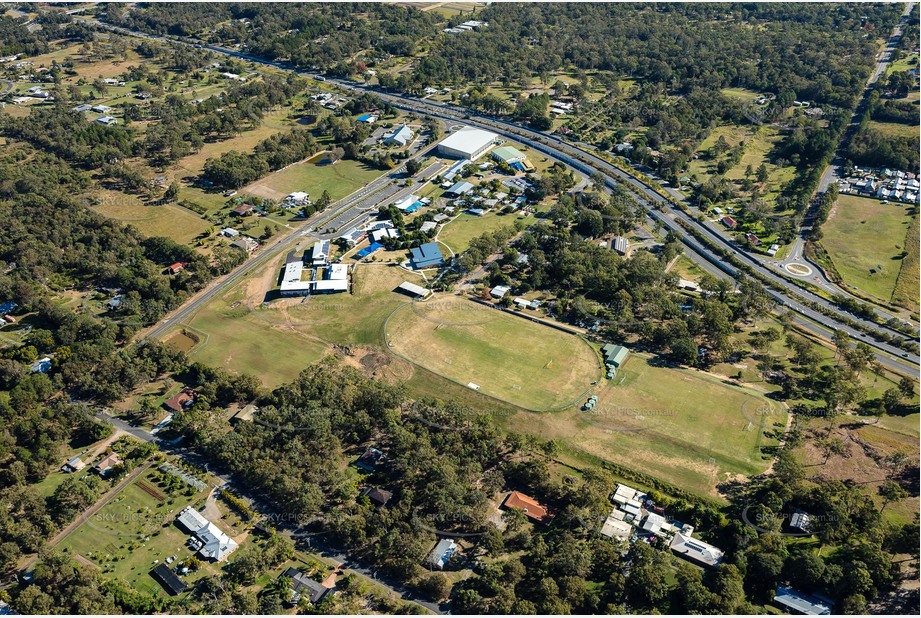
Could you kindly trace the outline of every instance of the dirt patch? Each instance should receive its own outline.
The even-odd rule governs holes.
[[[185,353],[189,353],[201,340],[197,335],[186,329],[182,329],[171,334],[164,341],[165,344],[177,351]]]
[[[804,462],[808,474],[834,480],[851,480],[861,485],[880,486],[891,472],[884,464],[883,459],[897,450],[880,444],[868,442],[862,434],[862,427],[842,424],[827,432],[825,428],[809,429],[803,446]],[[823,445],[833,441],[839,447],[826,458],[826,450]]]

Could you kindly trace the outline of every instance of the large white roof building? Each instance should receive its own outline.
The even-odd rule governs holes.
[[[192,507],[188,506],[181,511],[177,519],[183,527],[200,541],[199,555],[204,558],[218,561],[222,560],[238,547],[237,543],[213,523],[208,520]]]
[[[494,133],[473,127],[465,126],[441,141],[438,146],[439,153],[445,156],[473,161],[487,152],[494,144],[498,136]]]

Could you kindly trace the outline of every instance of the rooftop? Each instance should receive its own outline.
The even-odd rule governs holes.
[[[533,520],[543,523],[549,523],[554,517],[548,509],[529,496],[516,491],[512,491],[505,500],[503,504],[506,508],[522,510],[526,516]]]

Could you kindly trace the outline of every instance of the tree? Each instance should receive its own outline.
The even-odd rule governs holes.
[[[908,497],[908,493],[896,482],[888,478],[879,489],[879,493],[884,499],[883,504],[880,509],[880,514],[891,502],[899,502]]]
[[[910,399],[915,396],[914,385],[914,381],[906,376],[901,378],[898,385],[898,389],[901,395],[906,399]]]
[[[172,182],[168,187],[163,199],[167,202],[173,202],[178,198],[180,187],[178,183]]]
[[[413,158],[406,161],[406,166],[407,174],[411,176],[415,176],[422,168],[422,163],[417,159]]]
[[[757,169],[756,174],[756,178],[758,182],[763,184],[767,182],[769,178],[769,174],[765,164],[763,162]]]

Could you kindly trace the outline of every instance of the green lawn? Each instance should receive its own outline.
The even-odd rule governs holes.
[[[767,467],[769,459],[761,454],[760,447],[777,444],[762,433],[786,422],[786,416],[779,406],[759,393],[696,371],[658,366],[642,355],[633,354],[612,382],[603,381],[596,391],[600,400],[592,412],[575,409],[543,414],[525,413],[506,418],[507,429],[559,441],[574,457],[616,462],[634,470],[647,473],[703,496],[716,497],[716,485],[740,474],[749,475],[760,473]]]
[[[535,219],[530,215],[502,214],[494,210],[489,212],[482,216],[478,216],[462,213],[453,220],[444,225],[438,234],[437,239],[447,245],[456,253],[461,253],[468,248],[470,240],[488,231],[492,231],[504,226],[513,226],[516,220],[524,221],[527,226]]]
[[[381,329],[388,315],[402,303],[407,302],[407,297],[393,291],[403,280],[423,285],[421,278],[397,267],[371,263],[360,265],[352,271],[353,293],[312,296],[308,298],[278,299],[262,306],[264,292],[276,287],[279,265],[274,264],[254,275],[202,309],[188,323],[201,342],[189,354],[193,360],[255,375],[269,388],[293,380],[304,368],[332,352],[335,344],[377,347],[381,345]],[[262,297],[251,286],[261,280]]]
[[[373,180],[381,176],[384,172],[353,160],[341,160],[333,164],[322,163],[324,155],[319,155],[310,160],[295,164],[272,174],[242,189],[240,193],[250,193],[279,200],[293,191],[305,191],[317,199],[326,189],[334,200],[344,197]]]
[[[580,397],[600,375],[600,361],[594,351],[580,338],[479,304],[460,296],[442,296],[436,299],[400,307],[391,317],[386,326],[386,335],[393,351],[418,365],[463,385],[478,384],[480,392],[525,408],[539,410],[569,405]]]
[[[836,269],[846,283],[887,302],[892,298],[901,265],[900,255],[906,246],[906,237],[910,221],[909,206],[894,203],[883,204],[878,200],[845,195],[841,197],[824,227],[822,244],[830,256]]]
[[[759,97],[759,93],[743,88],[725,88],[720,91],[725,95],[729,97],[735,98],[744,102],[748,102],[753,101]]]
[[[200,505],[207,493],[201,492],[188,497],[182,490],[171,495],[154,481],[155,472],[149,471],[141,476],[141,480],[166,495],[166,500],[159,501],[140,488],[137,481],[127,486],[93,516],[88,518],[56,547],[60,550],[74,553],[98,566],[105,575],[123,579],[142,591],[162,591],[160,586],[149,574],[155,560],[162,561],[175,554],[181,561],[193,555],[184,544],[189,536],[175,525],[174,520],[181,509],[190,504]],[[188,582],[219,571],[214,565],[207,565],[202,570],[188,578]]]
[[[897,138],[919,138],[919,125],[910,125],[898,123],[886,122],[869,121],[868,127],[879,132],[885,136]]]

